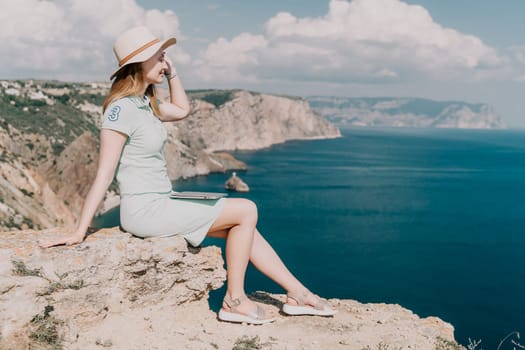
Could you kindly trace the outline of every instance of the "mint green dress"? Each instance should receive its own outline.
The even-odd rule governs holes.
[[[172,185],[167,172],[166,162],[163,155],[163,148],[167,138],[167,133],[162,123],[153,113],[149,104],[149,97],[127,97],[116,100],[110,104],[104,113],[101,128],[115,130],[128,136],[122,152],[116,174],[121,196],[120,215],[121,226],[128,232],[140,237],[153,237],[179,235],[184,237],[191,245],[196,246],[200,245],[209,229],[219,215],[225,203],[225,199],[213,200],[200,200],[172,199],[168,196],[172,190]]]

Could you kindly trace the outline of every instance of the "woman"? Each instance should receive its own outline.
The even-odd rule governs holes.
[[[315,315],[330,316],[337,313],[328,302],[312,293],[293,276],[273,249],[257,230],[257,207],[252,201],[239,198],[224,198],[216,200],[198,200],[170,199],[169,195],[172,189],[162,151],[167,135],[162,123],[184,119],[190,113],[190,104],[179,77],[164,50],[176,42],[174,37],[161,42],[146,27],[136,27],[125,32],[117,38],[113,49],[120,66],[110,78],[115,79],[103,107],[103,118],[100,135],[100,155],[96,177],[87,196],[75,232],[47,243],[42,246],[70,245],[82,242],[95,212],[115,174],[119,185],[121,197],[121,226],[127,231],[139,237],[182,235],[192,246],[198,246],[206,236],[226,238],[227,291],[218,318],[225,321],[261,324],[274,321],[255,303],[246,297],[244,290],[245,274],[249,260],[263,273],[287,290],[287,300],[283,307],[283,312],[290,315]],[[162,83],[165,76],[167,80],[170,93],[170,102],[158,104],[154,84]]]

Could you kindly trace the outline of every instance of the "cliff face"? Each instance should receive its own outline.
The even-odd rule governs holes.
[[[241,169],[245,166],[234,159],[223,151],[260,149],[290,140],[340,137],[340,131],[334,126],[311,110],[307,102],[301,99],[295,99],[242,91],[233,91],[228,93],[227,99],[224,103],[215,105],[199,98],[206,98],[200,94],[195,94],[192,105],[192,114],[181,122],[164,124],[168,130],[169,140],[165,153],[170,177],[175,178],[206,174],[212,171],[224,171],[228,169]]]
[[[454,340],[453,326],[435,317],[422,318],[398,305],[364,304],[351,300],[330,300],[340,310],[333,318],[311,317],[287,317],[278,313],[286,297],[259,292],[250,296],[278,320],[274,323],[258,327],[219,322],[207,302],[210,291],[221,287],[225,278],[221,253],[217,247],[207,247],[197,251],[189,251],[184,239],[177,237],[149,239],[145,240],[133,237],[116,229],[105,229],[91,235],[81,245],[40,249],[36,241],[60,235],[60,230],[16,231],[1,233],[0,248],[0,349],[96,349],[106,347],[116,349],[232,349],[236,343],[252,343],[250,348],[279,349],[417,349],[421,350],[460,349]]]
[[[95,174],[98,158],[98,131],[102,102],[109,88],[108,84],[70,84],[55,82],[16,81],[12,82],[2,81],[0,85],[0,153],[2,161],[0,165],[0,229],[48,228],[58,225],[73,225]],[[247,166],[224,151],[242,149],[259,149],[289,140],[336,137],[340,136],[339,130],[321,117],[312,112],[305,100],[238,91],[211,91],[190,92],[193,109],[191,115],[181,122],[165,124],[168,134],[165,154],[171,179],[225,171],[231,169],[243,169]],[[101,209],[107,208],[109,202],[115,203],[116,186],[112,186]]]
[[[206,151],[229,150],[254,150],[280,143],[293,139],[308,139],[340,136],[338,129],[314,113],[305,100],[268,95],[252,93],[245,91],[232,92],[231,100],[217,108],[210,104],[200,100],[195,106],[195,111],[191,118],[186,119],[177,125],[181,131],[180,140],[196,147],[202,146]],[[195,140],[187,138],[196,135],[200,136],[202,144],[194,144]]]
[[[490,106],[486,104],[475,104],[458,101],[438,101],[414,98],[356,98],[334,97],[312,97],[307,98],[313,109],[338,125],[343,125],[387,127],[412,127],[435,128],[464,128],[487,129],[497,129],[506,128],[505,124]]]

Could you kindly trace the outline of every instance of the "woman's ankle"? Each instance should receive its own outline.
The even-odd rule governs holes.
[[[248,298],[245,292],[244,291],[238,292],[239,291],[234,292],[226,291],[226,293],[224,297],[224,299],[228,299],[233,301],[238,299],[242,301],[243,300],[247,298]]]
[[[295,291],[289,291],[287,294],[287,298],[286,303],[293,305],[312,305],[316,303],[321,298],[315,294],[305,287],[303,287]]]

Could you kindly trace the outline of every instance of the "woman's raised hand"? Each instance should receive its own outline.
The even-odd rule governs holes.
[[[81,243],[84,239],[86,235],[85,233],[72,233],[67,235],[66,235],[54,240],[43,241],[39,242],[40,247],[45,248],[62,245],[67,245],[67,246],[76,244]]]
[[[165,52],[163,57],[166,63],[168,68],[165,71],[165,75],[168,80],[168,81],[177,75],[177,72],[171,60],[167,55]]]

